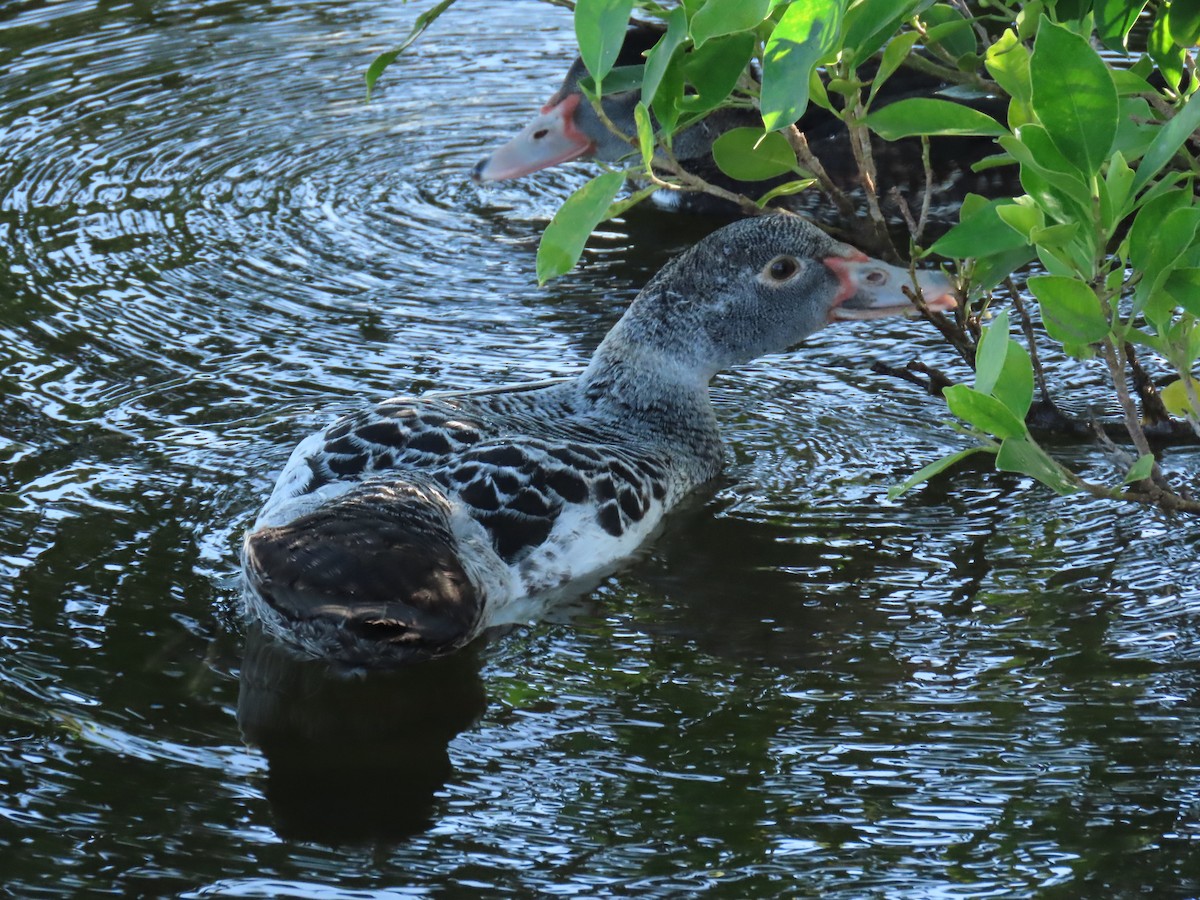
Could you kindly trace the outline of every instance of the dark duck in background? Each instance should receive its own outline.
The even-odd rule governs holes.
[[[636,159],[634,109],[641,97],[639,89],[605,95],[601,103],[605,114],[621,134],[615,134],[601,119],[579,86],[588,73],[581,59],[575,59],[558,91],[519,133],[474,167],[473,178],[485,182],[517,178],[576,159],[595,159],[612,164]],[[930,142],[931,183],[928,222],[933,230],[943,230],[958,221],[958,209],[967,192],[1000,197],[1019,187],[1015,165],[972,172],[971,165],[999,151],[990,137],[942,137]],[[731,178],[716,165],[712,152],[714,140],[737,127],[763,128],[756,109],[724,107],[674,135],[673,153],[683,168],[718,187],[755,199],[794,175],[773,180],[746,182]],[[876,173],[876,193],[891,225],[902,226],[905,221],[892,194],[894,188],[916,217],[927,187],[919,137],[887,142],[873,135],[871,144]],[[866,214],[859,173],[844,123],[828,111],[812,103],[797,125],[834,184],[855,201],[860,216]],[[816,187],[772,200],[772,205],[804,215],[829,228],[852,231],[833,204]],[[905,98],[938,95],[950,85],[911,69],[901,69],[885,82],[874,101],[874,109]],[[735,215],[739,209],[728,200],[702,193],[660,190],[650,197],[656,205],[681,212]],[[640,66],[663,32],[650,26],[636,26],[628,31],[616,66]],[[968,105],[1003,119],[1006,102],[998,98],[973,97]]]

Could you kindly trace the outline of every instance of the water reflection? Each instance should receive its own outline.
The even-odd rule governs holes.
[[[873,358],[901,367],[914,355],[966,376],[927,332],[903,322],[826,329],[795,356],[767,359],[718,379],[715,396],[732,453],[726,480],[671,524],[646,555],[559,614],[429,670],[336,680],[318,664],[275,659],[252,635],[241,674],[235,548],[294,443],[342,410],[401,391],[482,387],[575,373],[636,289],[669,255],[718,223],[639,212],[604,229],[573,276],[539,289],[533,275],[536,239],[551,211],[590,171],[582,165],[483,190],[466,180],[468,168],[556,88],[573,41],[568,13],[534,0],[462,0],[388,76],[370,105],[362,102],[362,67],[406,32],[421,5],[382,0],[63,2],[0,3],[0,742],[0,877],[9,893],[353,897],[410,894],[906,897],[1199,895],[1200,884],[1200,532],[1193,521],[1099,502],[1052,498],[1025,479],[965,469],[892,503],[885,488],[956,445],[928,396],[869,374]],[[1049,361],[1055,375],[1097,391],[1103,375],[1093,362]],[[1112,463],[1086,448],[1057,447],[1073,463],[1106,478]],[[1194,473],[1200,457],[1179,450],[1166,463]]]
[[[437,795],[453,772],[447,746],[454,737],[477,721],[487,706],[477,647],[451,657],[390,672],[346,672],[309,659],[301,659],[254,629],[249,632],[239,682],[237,717],[244,738],[263,752],[268,764],[266,793],[279,835],[287,838],[332,844],[399,841],[432,825]]]

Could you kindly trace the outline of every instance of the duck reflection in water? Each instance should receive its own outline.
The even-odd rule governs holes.
[[[336,845],[398,841],[428,829],[434,822],[435,796],[452,774],[448,742],[480,719],[488,701],[480,675],[481,662],[475,646],[449,657],[384,672],[352,672],[298,655],[252,628],[240,674],[238,723],[246,742],[261,749],[268,763],[266,794],[274,815],[276,831],[281,837]]]

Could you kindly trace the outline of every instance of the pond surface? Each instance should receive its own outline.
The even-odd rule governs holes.
[[[940,405],[910,386],[869,374],[872,359],[901,366],[915,355],[962,375],[928,327],[901,321],[830,328],[794,355],[762,361],[719,379],[714,389],[731,450],[726,477],[677,516],[645,554],[589,594],[446,661],[392,673],[350,678],[281,654],[240,623],[236,548],[294,443],[336,414],[392,393],[508,384],[575,373],[647,276],[716,223],[641,211],[595,238],[580,271],[541,290],[534,283],[535,241],[558,201],[587,176],[582,166],[506,186],[472,186],[468,168],[550,95],[573,51],[569,14],[532,0],[462,0],[362,102],[365,65],[406,33],[418,9],[390,0],[243,2],[9,0],[0,9],[0,875],[6,895],[321,897],[527,895],[912,897],[1198,895],[1200,886],[1200,526],[1151,511],[1055,496],[1023,479],[967,470],[892,503],[885,489],[954,444]],[[1097,473],[1110,464],[1090,447],[1059,449]],[[1195,472],[1200,454],[1174,453],[1170,465]],[[1070,377],[1099,384],[1083,365]]]

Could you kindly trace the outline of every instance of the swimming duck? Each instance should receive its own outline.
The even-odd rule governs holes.
[[[298,444],[243,546],[248,608],[270,632],[314,655],[354,664],[386,664],[441,655],[463,645],[492,624],[520,620],[520,603],[612,566],[638,548],[680,498],[719,473],[723,456],[716,415],[708,397],[708,382],[724,368],[791,347],[831,321],[886,317],[912,309],[901,288],[911,283],[908,271],[869,258],[793,215],[744,219],[718,230],[673,260],[647,284],[602,342],[582,375],[549,386],[452,396],[390,399],[342,418]],[[944,275],[926,271],[917,277],[930,308],[942,310],[955,306]]]
[[[613,164],[629,160],[637,153],[630,139],[636,134],[634,109],[641,96],[638,90],[608,94],[601,100],[605,114],[622,134],[609,130],[579,87],[588,72],[578,57],[547,104],[511,139],[473,167],[472,178],[481,182],[513,179],[576,159],[594,159]],[[933,176],[928,220],[934,227],[956,224],[961,200],[970,192],[996,197],[1018,187],[1016,166],[971,172],[970,165],[999,150],[989,137],[942,138],[930,142],[930,163]],[[674,136],[672,149],[683,168],[719,187],[754,198],[795,176],[755,182],[738,181],[720,170],[711,153],[715,139],[736,127],[762,128],[762,121],[755,109],[727,108],[718,110]],[[915,217],[919,212],[926,186],[920,138],[887,142],[873,136],[871,143],[876,172],[876,192],[891,225],[904,224],[890,190],[896,187]],[[840,119],[812,103],[797,125],[836,186],[855,200],[861,216],[866,212],[857,168],[846,129]],[[874,109],[907,97],[929,96],[949,87],[934,77],[913,70],[901,70],[884,83],[875,101]],[[696,192],[659,191],[650,197],[656,205],[679,212],[730,215],[739,209],[727,200]],[[830,227],[848,228],[836,209],[816,188],[778,198],[773,204],[803,214]],[[632,66],[644,63],[643,54],[656,44],[662,32],[652,27],[640,26],[629,29],[615,65]],[[1003,118],[1004,102],[998,98],[974,98],[969,105]]]

